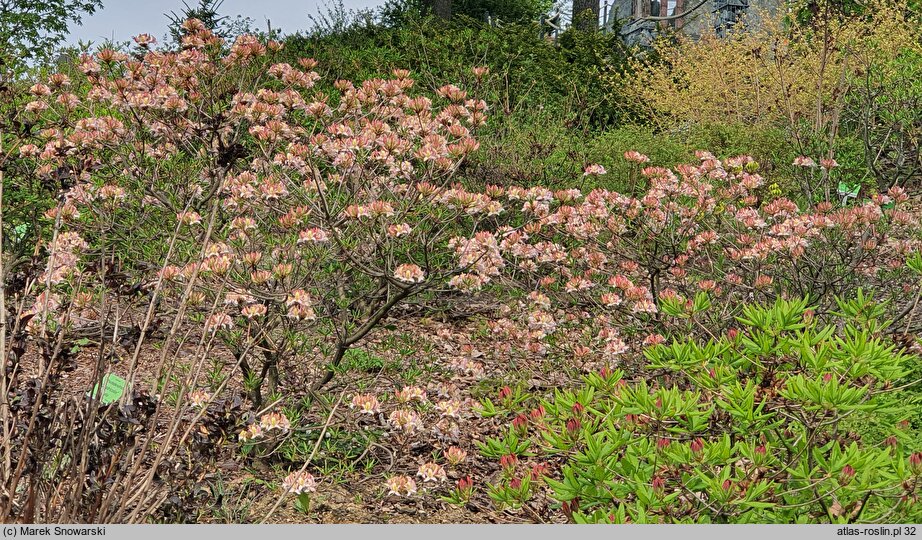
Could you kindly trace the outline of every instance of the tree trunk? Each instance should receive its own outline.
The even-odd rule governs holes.
[[[572,11],[573,17],[573,23],[576,28],[585,31],[594,31],[598,29],[598,22],[600,7],[599,0],[573,0],[573,7]]]

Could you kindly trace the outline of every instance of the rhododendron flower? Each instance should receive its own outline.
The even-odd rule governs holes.
[[[247,442],[252,441],[259,438],[263,435],[263,430],[258,423],[251,424],[240,433],[239,438],[241,442]]]
[[[463,358],[459,359],[452,359],[451,364],[451,368],[457,371],[476,378],[482,378],[485,374],[484,367],[482,363],[476,361],[468,358]]]
[[[299,235],[298,243],[318,243],[327,242],[329,238],[326,232],[319,228],[312,228],[300,232]]]
[[[444,416],[456,418],[459,418],[464,404],[459,400],[444,400],[436,403],[436,409]]]
[[[598,164],[590,164],[585,168],[584,172],[584,176],[597,176],[607,174],[606,169],[602,165]]]
[[[209,332],[214,333],[220,330],[225,330],[233,327],[233,320],[227,313],[219,312],[210,316],[206,321],[205,327]]]
[[[462,273],[455,276],[449,280],[449,285],[454,288],[466,293],[471,293],[479,291],[482,287],[485,281],[477,275],[465,273]]]
[[[380,406],[379,402],[375,396],[370,394],[359,394],[354,396],[351,403],[351,407],[359,409],[360,413],[365,414],[374,414],[380,412]]]
[[[909,464],[913,472],[918,475],[922,473],[922,452],[915,452],[910,456],[909,460]]]
[[[289,474],[284,480],[283,485],[286,491],[298,495],[306,493],[314,493],[316,490],[316,482],[313,476],[306,471],[296,471]]]
[[[201,216],[197,212],[191,211],[185,211],[177,214],[177,220],[186,225],[192,225],[201,223]]]
[[[254,297],[248,294],[232,292],[228,292],[225,296],[224,305],[244,305],[252,303],[256,301]]]
[[[291,292],[286,300],[287,313],[288,317],[297,320],[316,320],[316,315],[313,309],[310,295],[304,289],[296,289]]]
[[[231,221],[231,228],[237,230],[242,231],[246,231],[255,230],[257,226],[255,219],[248,217],[238,217]]]
[[[402,237],[407,235],[411,232],[411,228],[409,224],[405,223],[398,224],[392,224],[388,226],[387,230],[389,235],[393,237]]]
[[[407,283],[422,283],[425,279],[425,272],[418,266],[414,264],[402,264],[395,269],[394,274],[395,279]]]
[[[367,206],[361,205],[349,205],[344,211],[345,215],[350,218],[355,219],[360,219],[370,217],[371,214]]]
[[[846,464],[841,470],[839,478],[840,484],[845,485],[851,482],[851,480],[855,477],[857,472],[850,464]]]
[[[257,270],[250,273],[250,279],[254,284],[258,285],[262,285],[268,283],[273,277],[272,273],[268,270]]]
[[[631,150],[624,153],[624,158],[628,161],[640,164],[649,162],[651,158],[634,150]]]
[[[611,357],[620,355],[628,351],[627,345],[619,338],[612,338],[605,343],[603,352],[604,356],[610,359]]]
[[[194,407],[198,408],[203,406],[211,399],[211,395],[207,392],[203,390],[196,390],[189,393],[188,397],[191,405]]]
[[[422,427],[422,423],[417,413],[411,410],[399,409],[394,411],[389,415],[388,419],[391,425],[398,429],[407,433],[412,433],[421,428]]]
[[[51,95],[51,89],[46,85],[41,83],[37,83],[29,88],[29,93],[35,96],[42,97]]]
[[[444,481],[447,479],[446,474],[442,466],[431,462],[428,462],[420,466],[416,475],[421,477],[424,482],[435,482]]]
[[[891,197],[894,202],[898,203],[902,203],[908,201],[909,197],[906,193],[904,188],[897,186],[893,186],[888,190],[887,194]]]
[[[836,160],[831,158],[825,158],[820,161],[821,167],[828,170],[839,166]]]
[[[446,451],[445,456],[449,464],[456,466],[464,462],[467,456],[467,452],[460,448],[455,446],[452,446]]]
[[[793,166],[806,167],[816,167],[816,162],[812,158],[805,156],[798,156],[793,162]]]
[[[385,486],[388,488],[388,495],[406,496],[408,497],[414,495],[417,491],[417,486],[415,481],[411,477],[405,476],[395,476],[388,479]]]
[[[395,212],[391,203],[384,201],[375,201],[369,204],[369,211],[372,216],[377,217],[388,217],[393,216]]]
[[[658,312],[657,306],[654,302],[648,299],[644,299],[637,302],[633,305],[632,310],[633,313],[649,313],[654,314]]]
[[[24,108],[25,112],[33,113],[40,112],[48,109],[49,105],[43,101],[35,100],[37,101],[32,101],[26,104]]]
[[[139,46],[146,47],[153,44],[157,42],[156,38],[151,35],[146,33],[142,33],[132,38]]]
[[[97,195],[100,199],[107,200],[121,200],[125,199],[127,195],[126,192],[122,187],[114,185],[104,185],[97,190]]]
[[[248,319],[252,319],[266,315],[267,310],[266,306],[262,304],[250,304],[241,309],[241,314]]]
[[[36,145],[32,144],[24,144],[19,148],[19,152],[22,157],[35,157],[40,154],[40,150]]]
[[[259,424],[263,431],[272,431],[277,430],[285,433],[290,430],[290,422],[286,416],[279,412],[271,412],[264,414],[260,419]]]
[[[407,386],[396,392],[396,398],[401,403],[407,403],[411,401],[417,401],[422,402],[426,400],[426,391],[417,386]]]

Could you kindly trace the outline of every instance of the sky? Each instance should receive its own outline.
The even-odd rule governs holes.
[[[117,41],[126,41],[137,34],[148,33],[160,39],[166,35],[169,19],[164,15],[173,11],[180,13],[183,6],[182,0],[103,0],[104,7],[91,16],[84,16],[82,25],[73,27],[66,43],[73,46],[80,41],[92,41],[96,43],[112,38]],[[279,29],[286,33],[309,28],[308,14],[314,14],[323,9],[324,0],[224,0],[219,11],[224,15],[243,15],[252,19],[256,28],[265,29],[269,19],[273,29]],[[347,9],[357,9],[373,7],[380,4],[382,0],[342,0]],[[196,5],[198,0],[186,0],[190,6]]]

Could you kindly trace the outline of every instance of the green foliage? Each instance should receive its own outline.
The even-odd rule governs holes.
[[[487,15],[505,22],[533,22],[548,11],[552,6],[552,0],[455,0],[452,4],[453,14],[459,14],[474,18],[484,19]]]
[[[920,468],[910,431],[920,420],[919,408],[898,410],[896,399],[905,399],[904,391],[918,392],[918,380],[910,370],[917,361],[888,344],[883,308],[861,292],[854,299],[838,301],[839,310],[826,322],[814,316],[806,300],[778,300],[772,305],[746,305],[735,333],[708,341],[682,340],[650,347],[645,352],[649,368],[660,375],[651,380],[625,381],[619,371],[587,376],[583,392],[559,392],[544,407],[548,413],[530,448],[535,455],[565,453],[566,461],[559,476],[546,479],[570,520],[580,523],[712,522],[763,523],[917,521],[921,515],[912,501],[918,496]],[[497,503],[510,504],[518,495],[497,487],[491,494]],[[894,422],[865,432],[849,429],[870,419]],[[502,453],[505,445],[493,439],[481,448],[490,455]]]
[[[515,22],[519,23],[536,21],[550,10],[553,4],[552,0],[454,0],[451,5],[452,17],[460,16],[482,21],[486,20],[487,16],[505,23]],[[379,13],[382,21],[386,26],[393,27],[405,25],[408,21],[429,14],[429,5],[421,0],[389,0],[380,8]]]
[[[4,0],[0,5],[0,57],[3,57],[16,68],[24,68],[23,61],[34,60],[47,60],[53,49],[62,43],[71,24],[80,24],[83,16],[92,14],[102,6],[102,0]]]

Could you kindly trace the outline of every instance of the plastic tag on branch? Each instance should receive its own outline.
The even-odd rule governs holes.
[[[127,382],[119,376],[110,373],[105,375],[100,383],[97,383],[89,395],[93,398],[99,397],[100,386],[102,386],[102,394],[100,400],[101,404],[106,405],[119,400],[125,392],[127,386]]]
[[[860,184],[852,186],[847,185],[845,182],[839,182],[837,190],[839,195],[845,197],[852,198],[856,198],[860,190]]]

